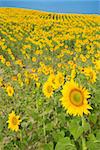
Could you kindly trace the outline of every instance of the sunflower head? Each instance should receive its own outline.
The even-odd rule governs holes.
[[[53,87],[51,83],[51,82],[48,81],[44,83],[43,88],[43,92],[46,97],[49,98],[53,95]]]
[[[84,75],[85,73],[86,77],[89,77],[89,82],[94,83],[96,82],[96,77],[97,79],[96,73],[97,72],[90,67],[88,67],[84,69]]]
[[[71,79],[74,79],[76,76],[76,72],[74,68],[71,72]]]
[[[72,80],[71,81],[67,83],[63,86],[62,95],[63,95],[61,99],[61,103],[63,107],[68,111],[66,112],[72,115],[77,116],[75,115],[81,116],[84,114],[82,113],[88,114],[89,114],[89,113],[88,109],[92,109],[90,105],[89,105],[87,100],[90,96],[88,90],[87,90],[83,87],[78,85],[77,83]]]
[[[19,119],[20,117],[14,114],[16,113],[13,111],[9,114],[8,122],[7,120],[8,124],[8,128],[12,130],[17,132],[19,129],[19,127],[21,120]]]
[[[8,96],[11,96],[9,97],[13,96],[14,92],[14,91],[13,87],[9,86],[8,86],[6,90],[8,94]]]
[[[48,82],[51,82],[53,86],[55,83],[55,74],[50,74],[49,79],[48,77]]]
[[[64,84],[64,75],[60,72],[58,72],[55,78],[54,90],[55,89],[57,89]]]

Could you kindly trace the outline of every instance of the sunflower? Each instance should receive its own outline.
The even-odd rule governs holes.
[[[52,83],[51,83],[49,81],[45,82],[45,84],[43,86],[43,92],[46,97],[49,98],[53,95],[53,88]]]
[[[8,86],[6,90],[8,94],[8,96],[11,96],[9,97],[13,96],[14,92],[14,91],[13,87],[9,86]]]
[[[96,71],[95,71],[90,67],[86,67],[88,68],[84,68],[84,75],[85,73],[86,77],[89,77],[89,81],[92,83],[95,83],[96,81],[97,76],[96,75]]]
[[[6,63],[7,68],[8,67],[12,65],[11,64],[8,60]]]
[[[8,128],[12,130],[17,132],[19,130],[19,126],[21,121],[19,118],[21,117],[14,114],[16,113],[13,111],[9,114],[8,122],[7,120],[8,124]]]
[[[98,70],[99,72],[100,68],[100,60],[96,60],[94,64],[95,64],[96,70]]]
[[[74,79],[76,76],[76,72],[74,68],[71,72],[71,79]]]
[[[2,86],[3,82],[3,78],[1,76],[0,78],[0,88]]]
[[[32,57],[32,62],[36,62],[36,57]]]
[[[61,99],[61,103],[63,107],[68,111],[66,112],[74,116],[79,115],[77,116],[82,116],[83,114],[83,113],[87,115],[88,113],[89,115],[89,113],[88,109],[92,109],[93,108],[89,105],[87,99],[91,96],[88,94],[90,94],[87,89],[83,87],[78,85],[77,83],[72,80],[71,81],[66,83],[63,87],[62,93],[63,97]]]
[[[51,83],[54,87],[55,81],[55,74],[50,74],[49,79],[48,77],[48,82],[52,82]]]
[[[64,84],[64,77],[62,73],[60,72],[58,72],[55,78],[54,90],[55,89],[57,89]]]

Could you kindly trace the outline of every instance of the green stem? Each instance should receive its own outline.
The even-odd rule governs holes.
[[[20,142],[22,142],[22,131],[20,129]]]
[[[87,150],[85,138],[82,136],[82,150]]]
[[[46,130],[45,123],[45,119],[44,108],[43,109],[43,129],[45,141],[45,143],[47,143],[46,136]]]
[[[82,135],[82,150],[87,150],[86,142],[83,134]],[[84,129],[84,117],[82,117],[82,126]]]
[[[57,115],[57,101],[54,97],[53,95],[54,104],[55,116],[54,117],[55,125],[56,127],[58,122]]]
[[[36,104],[36,108],[38,115],[39,113],[38,102],[37,100]],[[39,131],[39,119],[37,122],[37,127]],[[36,99],[38,100],[38,94],[37,92]]]

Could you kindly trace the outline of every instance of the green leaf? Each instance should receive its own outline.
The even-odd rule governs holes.
[[[89,117],[90,121],[94,123],[94,125],[97,121],[97,116],[95,112],[93,115],[92,113]]]
[[[56,131],[58,132],[54,132],[53,135],[54,141],[56,142],[65,137],[63,136],[65,135],[64,131]]]
[[[0,116],[0,132],[2,132],[3,128],[3,120]]]
[[[100,148],[100,140],[96,139],[96,137],[91,133],[90,135],[89,133],[87,144],[88,150],[99,150]]]
[[[83,132],[83,127],[78,124],[80,123],[76,120],[72,120],[69,125],[69,130],[70,132],[73,136],[76,141],[82,134]]]
[[[53,150],[53,143],[51,142],[49,143],[44,145],[44,150]]]
[[[91,141],[95,141],[96,140],[96,136],[95,138],[94,133],[93,135],[92,133],[88,135],[88,140]]]
[[[100,141],[88,141],[87,144],[88,150],[99,150],[100,148]]]
[[[100,141],[100,130],[96,130],[98,131],[96,134],[96,139]]]
[[[52,131],[53,129],[53,123],[51,122],[52,123],[47,123],[46,126],[46,131]]]
[[[67,137],[60,139],[57,143],[55,149],[56,150],[70,150],[68,149],[72,150],[76,150],[75,145],[71,143],[70,138],[68,137]]]
[[[0,142],[2,142],[3,138],[3,134],[1,132],[0,134]]]
[[[85,118],[83,118],[83,128],[84,132],[88,132],[86,131],[90,130],[90,125],[88,121],[87,122]]]
[[[66,122],[65,113],[60,111],[59,115],[58,116],[59,119],[61,124],[64,124]]]
[[[32,112],[32,116],[34,120],[38,120],[39,116],[37,112],[33,111]]]
[[[100,148],[100,140],[96,139],[97,138],[93,135],[95,134],[90,133],[92,134],[89,134],[87,144],[88,149],[91,150],[99,150]]]
[[[97,90],[96,88],[95,97],[94,99],[97,104],[100,104],[100,89],[99,86]]]

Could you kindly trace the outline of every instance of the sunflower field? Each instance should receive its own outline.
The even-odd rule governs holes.
[[[100,28],[99,24],[100,16],[98,15],[65,14],[50,13],[39,11],[14,8],[0,8],[0,150],[100,150],[100,50],[99,52],[100,44]]]

